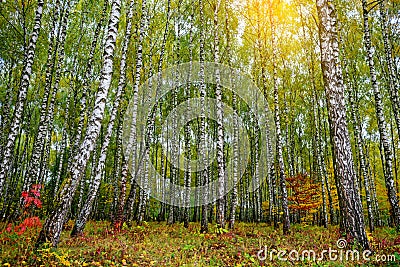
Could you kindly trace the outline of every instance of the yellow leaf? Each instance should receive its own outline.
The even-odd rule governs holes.
[[[367,237],[369,241],[372,241],[373,239],[372,233],[368,232],[367,233]]]

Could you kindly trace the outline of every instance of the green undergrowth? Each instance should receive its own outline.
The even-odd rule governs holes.
[[[320,254],[323,249],[337,249],[337,241],[340,237],[337,227],[324,228],[315,226],[293,225],[289,235],[283,236],[281,231],[263,223],[238,223],[234,231],[222,230],[210,225],[209,234],[199,234],[200,225],[192,222],[187,230],[182,224],[168,225],[164,222],[160,223],[153,222],[130,226],[124,225],[120,231],[115,232],[108,222],[89,222],[83,236],[72,238],[68,236],[73,222],[69,222],[64,229],[59,246],[55,248],[45,247],[37,251],[34,250],[34,245],[39,229],[35,228],[28,229],[22,234],[7,231],[5,224],[0,224],[0,266],[377,266],[400,266],[400,235],[392,228],[379,228],[372,234],[368,234],[374,252],[369,261],[363,260],[341,260],[329,261],[325,258],[321,261],[310,261],[306,258],[297,260],[289,259],[285,261],[279,260],[275,252],[271,261],[269,257],[272,250],[289,252],[295,250],[301,252],[305,250],[313,250]],[[267,249],[268,258],[261,262],[257,255],[261,248]],[[376,261],[376,255],[393,255],[391,261]],[[354,249],[350,245],[345,249]]]

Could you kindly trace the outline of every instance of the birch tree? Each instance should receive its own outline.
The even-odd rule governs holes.
[[[288,204],[288,198],[286,185],[285,170],[284,162],[283,158],[282,139],[280,119],[279,100],[278,90],[277,69],[277,48],[275,28],[275,20],[272,14],[272,1],[269,2],[270,11],[269,16],[270,16],[271,30],[271,43],[272,51],[273,81],[274,103],[274,111],[276,130],[276,148],[278,161],[280,184],[282,195],[283,223],[283,232],[285,235],[289,233],[290,229],[290,224]]]
[[[143,64],[143,44],[146,33],[147,18],[147,14],[145,13],[146,7],[146,1],[142,0],[142,15],[140,23],[139,36],[137,47],[135,72],[132,97],[133,104],[132,107],[132,118],[133,122],[136,122],[138,106],[138,93],[140,82],[141,73]],[[134,181],[139,171],[137,167],[140,164],[136,162],[136,158],[137,144],[136,145],[137,136],[136,127],[131,127],[131,131],[129,137],[129,141],[126,155],[133,155],[132,159],[125,159],[134,167],[131,169],[135,170],[135,173],[132,173],[132,181]],[[131,186],[131,189],[127,198],[125,208],[126,219],[129,221],[131,220],[136,196],[136,190],[135,186]],[[130,184],[134,184],[133,182]]]
[[[216,87],[215,91],[216,101],[217,131],[217,148],[216,152],[217,154],[218,176],[218,186],[217,217],[217,223],[219,227],[224,228],[225,226],[225,177],[224,154],[224,140],[223,117],[222,96],[221,79],[218,67],[216,69],[215,77],[216,81]],[[214,63],[220,63],[220,54],[219,47],[220,43],[219,32],[219,19],[218,17],[221,3],[220,0],[216,0],[214,8]]]
[[[104,171],[108,147],[110,143],[114,128],[114,124],[116,120],[117,114],[120,109],[120,104],[123,93],[125,91],[126,81],[126,74],[127,66],[126,61],[128,49],[130,43],[132,27],[132,21],[134,6],[134,1],[131,1],[127,10],[125,35],[122,47],[122,52],[120,64],[120,77],[111,112],[104,139],[101,147],[100,156],[94,174],[94,178],[90,186],[87,198],[77,218],[73,229],[71,233],[72,236],[81,235],[92,210],[94,200],[97,194]]]
[[[24,108],[29,87],[30,83],[30,79],[32,74],[32,67],[34,60],[36,49],[36,45],[39,35],[41,27],[42,21],[42,16],[44,4],[44,0],[38,0],[38,1],[35,13],[34,24],[27,49],[25,52],[24,65],[21,76],[18,94],[18,100],[15,106],[13,120],[10,129],[7,142],[2,156],[2,160],[0,166],[0,193],[2,193],[5,182],[6,181],[10,165],[12,161],[13,153],[15,145],[15,142],[19,132],[23,114]]]
[[[339,58],[339,51],[336,10],[332,2],[325,0],[317,0],[316,3],[319,21],[321,58],[321,64],[328,108],[328,114],[330,122],[330,131],[332,139],[332,152],[334,156],[334,164],[337,188],[344,229],[345,232],[355,238],[364,249],[369,249],[370,246],[366,234],[361,202],[356,181],[356,177],[349,135],[346,118],[346,111],[344,99],[344,87],[342,73]]]
[[[113,61],[116,39],[117,37],[121,3],[120,0],[114,0],[111,7],[111,11],[104,52],[103,63],[99,87],[95,99],[95,106],[89,122],[87,131],[84,139],[79,148],[80,152],[75,154],[71,169],[67,175],[66,180],[57,197],[54,209],[46,220],[40,233],[37,242],[37,247],[46,242],[50,242],[55,248],[59,242],[64,221],[71,206],[72,199],[77,188],[91,153],[95,146],[96,141],[99,135],[102,120],[104,116],[105,106],[107,95],[111,81],[113,69]]]
[[[371,32],[368,17],[367,0],[362,0],[364,35],[364,43],[367,56],[367,61],[369,68],[371,80],[371,85],[373,90],[375,101],[375,108],[380,138],[380,142],[383,148],[384,158],[384,166],[385,170],[384,173],[388,199],[391,207],[391,215],[396,226],[400,226],[400,210],[394,182],[393,169],[393,154],[390,147],[389,137],[387,131],[387,126],[383,108],[382,96],[377,79],[374,58],[374,51],[371,42]]]
[[[202,117],[200,118],[199,139],[199,153],[200,157],[204,157],[206,149],[205,143],[206,131],[206,124],[204,116],[205,112],[204,106],[206,94],[206,89],[204,69],[205,51],[204,44],[205,40],[204,26],[205,28],[204,17],[204,11],[203,0],[199,0],[200,31],[199,35],[199,44],[200,42],[199,51],[199,55],[200,67],[199,71],[200,83],[200,91],[201,111]],[[208,232],[208,204],[206,204],[208,200],[208,195],[209,193],[205,187],[202,193],[202,200],[201,223],[201,227],[200,232],[204,233]],[[208,184],[209,177],[207,168],[204,168],[200,174],[201,183],[203,186]],[[205,159],[202,159],[202,162],[205,162]]]

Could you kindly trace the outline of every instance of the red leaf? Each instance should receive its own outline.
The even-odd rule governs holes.
[[[6,229],[6,231],[10,233],[12,231],[12,227],[11,223],[9,223]]]
[[[40,192],[37,190],[30,190],[30,191],[34,196],[39,197],[40,197]]]
[[[28,196],[29,195],[27,191],[23,191],[21,194],[24,199],[26,199]]]
[[[36,206],[36,207],[41,208],[42,208],[42,202],[38,199],[35,198],[33,201]]]
[[[23,234],[25,232],[26,228],[25,226],[22,226],[18,232],[17,231],[17,235],[19,235],[19,236]]]

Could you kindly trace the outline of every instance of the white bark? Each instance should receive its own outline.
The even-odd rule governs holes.
[[[134,173],[131,173],[133,182],[137,178],[139,165],[136,161],[137,149],[137,133],[135,124],[137,119],[138,103],[138,92],[140,83],[140,79],[143,63],[143,43],[144,37],[146,33],[147,17],[146,10],[146,0],[142,0],[142,15],[140,25],[140,30],[137,50],[136,55],[136,66],[134,80],[132,100],[133,101],[132,110],[132,116],[131,118],[134,123],[131,128],[128,142],[127,151],[125,154],[132,158],[128,158],[126,159],[131,166],[133,166]],[[126,218],[129,221],[132,215],[136,194],[136,190],[131,181],[131,189],[127,199],[125,208]]]
[[[285,169],[283,157],[282,139],[280,119],[279,99],[278,92],[277,69],[277,62],[276,64],[277,56],[277,48],[275,28],[275,23],[274,18],[272,14],[272,4],[270,1],[270,12],[271,34],[271,40],[272,52],[273,76],[274,98],[275,115],[276,135],[276,143],[278,162],[279,170],[280,184],[282,195],[283,224],[283,234],[288,234],[290,230],[290,225],[288,203],[288,199],[286,184]]]
[[[400,226],[400,210],[394,182],[392,161],[393,163],[393,155],[390,146],[389,137],[387,131],[387,126],[383,109],[382,95],[381,94],[376,75],[375,65],[373,56],[374,52],[371,42],[371,33],[368,19],[367,2],[366,0],[362,0],[364,29],[364,43],[367,56],[367,62],[369,66],[372,88],[374,93],[376,114],[377,118],[381,144],[383,148],[384,159],[384,169],[385,167],[384,175],[388,198],[391,208],[391,215],[396,226]]]
[[[101,148],[99,160],[95,169],[94,178],[89,189],[88,196],[81,211],[80,212],[75,224],[74,228],[71,234],[74,235],[78,235],[82,233],[93,207],[93,203],[97,195],[98,190],[100,186],[102,176],[105,168],[107,152],[111,139],[117,114],[120,106],[121,98],[126,86],[126,72],[127,68],[126,63],[127,53],[130,42],[134,4],[134,0],[131,0],[127,16],[127,24],[122,49],[122,54],[120,64],[120,76],[116,94],[115,95],[114,103],[111,112],[106,132]]]
[[[339,59],[339,48],[337,28],[337,20],[333,3],[328,0],[316,0],[318,14],[320,21],[320,37],[321,59],[321,66],[323,74],[325,88],[330,122],[332,143],[333,145],[334,164],[340,208],[341,208],[343,226],[346,233],[355,238],[364,249],[369,249],[369,243],[366,235],[361,201],[356,181],[356,177],[350,141],[346,118],[346,108],[344,98],[344,88],[341,65]]]
[[[48,118],[47,114],[48,110],[48,103],[52,86],[53,73],[57,50],[58,42],[55,38],[56,23],[58,19],[59,15],[59,1],[55,1],[54,14],[52,20],[52,27],[49,38],[49,44],[47,60],[45,80],[45,84],[44,93],[41,105],[39,124],[38,130],[35,141],[32,151],[32,155],[30,161],[26,182],[23,187],[23,191],[27,191],[31,184],[38,179],[39,170],[40,166],[40,157],[42,156],[44,149],[45,138],[47,134],[47,129],[48,123],[46,119]]]
[[[215,77],[216,87],[215,91],[216,101],[217,132],[216,152],[217,154],[218,182],[218,192],[217,209],[218,207],[217,216],[217,223],[221,228],[225,227],[225,177],[224,154],[224,139],[223,118],[222,95],[221,80],[219,70],[217,67],[216,69]],[[214,61],[216,64],[220,63],[219,38],[219,21],[218,16],[221,2],[220,0],[216,0],[215,4],[214,15]]]
[[[0,166],[0,194],[2,193],[5,181],[7,177],[14,150],[15,145],[15,141],[17,137],[20,127],[27,94],[29,88],[31,73],[32,75],[32,66],[34,62],[34,58],[36,49],[36,44],[39,36],[41,25],[43,8],[44,4],[44,0],[38,0],[38,2],[35,14],[35,19],[33,28],[29,43],[28,49],[25,54],[24,65],[22,72],[18,98],[14,111],[14,117],[11,125],[10,130],[2,159]]]
[[[204,117],[205,111],[204,106],[206,94],[205,74],[204,70],[205,50],[204,46],[205,40],[204,29],[205,25],[204,20],[204,10],[203,1],[199,0],[199,6],[200,10],[199,14],[200,18],[200,41],[199,53],[200,68],[199,72],[200,82],[200,94],[201,108],[200,129],[200,144],[199,155],[202,162],[206,161],[205,157],[204,159],[206,149],[205,140],[205,136],[206,126]],[[208,195],[209,193],[206,188],[202,193],[202,200],[203,204],[202,207],[201,224],[201,228],[200,232],[208,232],[208,215],[207,217],[208,209],[208,205],[206,204],[208,200]],[[205,185],[208,184],[208,171],[206,167],[199,173],[200,177],[201,185]]]
[[[388,24],[386,14],[384,1],[380,1],[379,6],[380,15],[381,19],[381,27],[384,47],[385,53],[385,57],[388,70],[389,90],[390,96],[392,103],[392,107],[397,128],[398,134],[400,134],[400,116],[399,112],[400,106],[399,97],[398,93],[400,88],[395,66],[392,55],[392,46],[389,40]]]
[[[47,219],[39,235],[37,246],[46,242],[50,242],[54,247],[58,244],[64,221],[71,206],[73,197],[85,169],[91,153],[93,150],[100,131],[102,121],[104,116],[105,106],[107,96],[111,81],[113,69],[113,59],[118,29],[118,25],[120,16],[120,8],[121,4],[120,0],[114,0],[112,4],[107,37],[105,44],[102,71],[98,91],[95,100],[95,104],[93,112],[89,121],[88,128],[84,140],[80,146],[79,151],[74,158],[72,166],[66,178],[64,186],[62,187],[54,208],[50,215]]]
[[[87,96],[89,91],[90,91],[89,87],[92,73],[93,69],[94,58],[98,41],[100,36],[100,33],[103,28],[103,25],[106,18],[107,9],[109,0],[104,0],[102,13],[99,21],[96,26],[93,36],[93,41],[92,39],[89,55],[87,60],[86,69],[84,75],[83,85],[82,92],[80,99],[80,113],[79,119],[76,130],[75,136],[73,136],[72,153],[77,152],[83,136],[85,118],[89,115],[87,104]],[[75,155],[73,154],[69,159],[68,164],[68,168],[71,168],[71,161]]]

